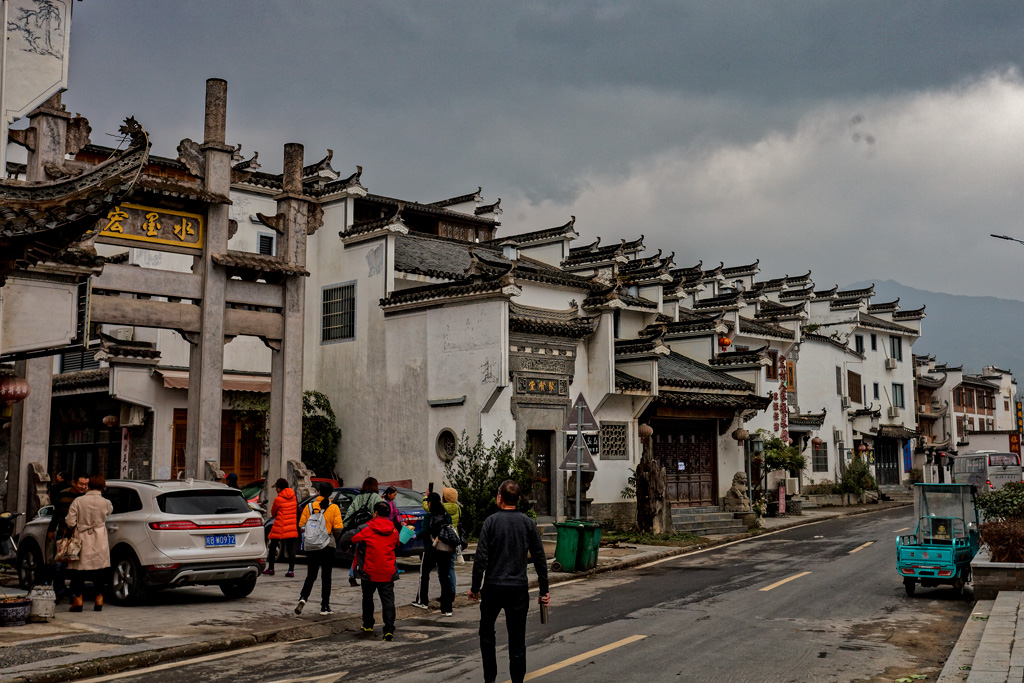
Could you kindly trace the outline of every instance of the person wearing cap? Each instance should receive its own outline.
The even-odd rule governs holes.
[[[240,489],[238,482],[238,475],[233,472],[227,475],[226,480],[226,485],[232,488],[236,489]]]
[[[268,557],[268,567],[262,574],[273,576],[275,573],[274,566],[279,546],[282,551],[282,560],[287,560],[289,567],[285,577],[294,577],[295,558],[298,535],[297,502],[295,492],[284,478],[279,478],[273,486],[277,493],[271,507],[271,515],[275,519],[269,535],[270,543]]]

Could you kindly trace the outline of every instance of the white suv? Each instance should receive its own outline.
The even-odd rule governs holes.
[[[251,509],[240,491],[217,483],[201,481],[144,481],[110,480],[103,495],[113,504],[113,512],[107,519],[112,571],[112,599],[119,604],[138,604],[150,589],[190,585],[217,585],[228,598],[243,598],[252,592],[267,556],[262,516]],[[17,561],[19,576],[23,585],[38,581],[38,571],[44,562],[49,515],[41,514],[27,524],[21,536]]]

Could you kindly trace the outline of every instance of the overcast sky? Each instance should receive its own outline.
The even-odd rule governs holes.
[[[94,143],[111,144],[120,117],[133,114],[151,132],[156,154],[172,156],[181,137],[201,138],[204,80],[216,76],[229,80],[229,141],[259,151],[264,170],[279,172],[284,142],[305,143],[307,164],[334,149],[334,167],[344,175],[364,166],[363,184],[372,192],[428,203],[483,187],[485,201],[503,200],[502,234],[560,225],[574,213],[583,244],[600,234],[605,242],[644,234],[650,251],[675,252],[678,265],[761,262],[762,278],[812,271],[818,286],[890,278],[923,289],[1024,299],[1024,246],[989,238],[989,232],[1024,238],[1024,2],[1004,2],[771,2],[481,1],[462,2],[208,1],[87,0],[74,6],[68,108],[91,119]]]

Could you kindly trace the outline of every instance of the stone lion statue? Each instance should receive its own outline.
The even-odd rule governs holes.
[[[750,501],[747,495],[747,477],[744,471],[739,471],[734,475],[731,488],[727,491],[724,501],[724,511],[729,512],[751,512]]]

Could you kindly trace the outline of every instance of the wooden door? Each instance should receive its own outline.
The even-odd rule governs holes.
[[[900,485],[900,476],[899,455],[901,451],[898,440],[887,438],[882,438],[877,440],[875,447],[875,468],[878,485]]]
[[[717,463],[715,423],[710,421],[698,421],[675,420],[654,423],[653,454],[657,462],[666,469],[667,480],[666,499],[671,503],[692,507],[717,505]]]
[[[531,455],[534,473],[534,477],[531,497],[535,500],[535,509],[538,515],[547,516],[551,514],[550,472],[551,464],[551,451],[554,432],[543,430],[527,430],[528,449]]]
[[[187,409],[174,409],[173,413],[172,434],[172,446],[171,479],[177,479],[179,475],[185,471],[186,465],[185,453],[186,449]]]

